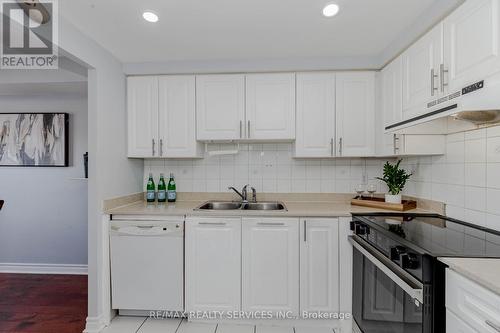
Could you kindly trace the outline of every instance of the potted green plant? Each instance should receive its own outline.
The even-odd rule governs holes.
[[[386,183],[389,189],[389,193],[385,195],[385,201],[389,203],[401,203],[402,200],[401,193],[407,181],[411,176],[412,174],[407,173],[404,169],[400,168],[400,164],[402,160],[398,160],[396,164],[392,164],[388,162],[385,163],[383,170],[383,177],[377,177],[377,179],[381,180]]]

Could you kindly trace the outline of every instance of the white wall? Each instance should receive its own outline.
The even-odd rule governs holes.
[[[447,215],[479,225],[500,230],[500,126],[461,133],[448,135],[446,154],[442,156],[404,159],[404,167],[415,173],[406,189],[406,193],[412,195],[444,202],[447,204]]]
[[[0,269],[11,264],[32,264],[87,265],[87,182],[69,178],[84,177],[84,170],[82,156],[87,150],[87,98],[66,98],[58,96],[30,97],[0,96],[0,112],[68,112],[70,119],[69,135],[70,155],[70,167],[64,168],[24,167],[0,167],[0,198],[6,201],[0,215]]]
[[[346,158],[336,159],[293,159],[293,144],[241,144],[238,155],[212,156],[207,156],[203,159],[191,160],[173,159],[165,160],[151,159],[144,162],[144,187],[149,172],[153,172],[156,182],[162,171],[167,177],[171,171],[176,175],[177,190],[181,192],[226,192],[228,186],[234,186],[240,188],[249,183],[259,192],[273,193],[277,192],[286,193],[290,192],[301,193],[309,192],[316,193],[353,193],[358,184],[368,183],[377,185],[378,191],[385,191],[385,185],[373,178],[382,175],[382,167],[386,159],[350,159]],[[209,144],[209,150],[234,150],[236,146],[229,144]]]

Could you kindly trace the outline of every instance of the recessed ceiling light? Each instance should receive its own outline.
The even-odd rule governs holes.
[[[154,23],[158,21],[159,19],[158,15],[151,11],[144,11],[142,16],[146,21]]]
[[[323,9],[323,15],[326,17],[332,17],[338,14],[340,8],[337,4],[331,3],[329,4],[327,4]]]

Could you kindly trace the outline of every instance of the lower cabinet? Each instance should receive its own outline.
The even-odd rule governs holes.
[[[288,218],[242,218],[242,311],[270,311],[274,313],[281,312],[290,312],[294,315],[298,315],[299,309],[299,238],[298,219]]]
[[[241,302],[241,218],[187,218],[186,223],[186,250],[185,274],[186,306],[186,311],[239,311]]]
[[[186,311],[230,311],[269,312],[276,316],[286,315],[299,316],[299,311],[333,313],[338,312],[342,309],[339,285],[350,286],[350,277],[339,282],[343,257],[339,254],[343,238],[347,236],[341,227],[344,223],[347,229],[350,219],[324,218],[273,218],[247,217],[241,218],[189,217],[186,221],[185,247],[186,291]],[[350,312],[350,305],[345,305],[346,312]],[[351,266],[344,269],[350,274]],[[350,258],[346,252],[344,258]],[[345,297],[350,299],[350,294]]]
[[[301,219],[300,226],[300,310],[308,312],[324,312],[333,313],[339,311],[339,224],[338,218],[313,218],[309,219]]]

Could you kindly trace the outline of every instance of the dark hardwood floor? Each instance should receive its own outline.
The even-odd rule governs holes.
[[[87,311],[87,276],[67,275],[43,275],[21,274],[0,274],[0,333],[81,333],[84,328]]]

